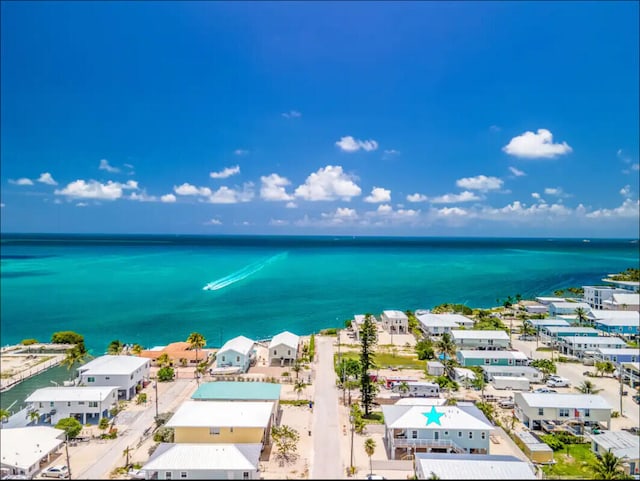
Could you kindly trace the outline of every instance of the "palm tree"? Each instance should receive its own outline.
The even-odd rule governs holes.
[[[202,334],[196,332],[192,332],[187,339],[187,341],[190,345],[190,347],[196,351],[196,363],[198,363],[198,350],[203,348],[206,344],[206,340]]]
[[[579,307],[575,309],[574,313],[577,317],[579,325],[582,326],[588,321],[587,312],[584,308],[580,307]]]
[[[141,345],[137,344],[134,344],[131,349],[131,353],[136,356],[139,356],[142,350],[143,350]]]
[[[1,410],[0,408],[0,424],[6,422],[9,418],[11,415],[10,411],[6,409],[2,408]]]
[[[291,368],[296,374],[296,380],[298,379],[300,371],[302,370],[302,366],[299,360],[296,360],[294,364]]]
[[[606,480],[625,479],[629,479],[629,476],[625,473],[622,460],[609,451],[605,451],[599,459],[598,459],[590,465],[590,469],[595,479]]]
[[[116,339],[110,342],[107,348],[107,354],[112,355],[118,355],[122,354],[124,349],[124,345],[121,341]]]
[[[445,359],[454,359],[456,351],[456,346],[451,337],[450,333],[443,333],[440,339],[437,343],[437,348],[439,352],[443,355]]]
[[[372,438],[367,438],[365,441],[364,446],[366,453],[368,456],[370,460],[370,474],[372,474],[372,457],[375,451],[376,445],[375,440]]]
[[[603,390],[601,389],[597,389],[595,385],[592,381],[588,380],[586,380],[583,382],[578,386],[576,388],[578,391],[584,394],[596,394],[601,391]]]
[[[30,422],[34,422],[36,425],[40,416],[39,412],[37,410],[33,410],[28,413],[28,415]]]
[[[398,388],[401,394],[405,394],[411,389],[406,381],[403,381],[399,386],[399,388]]]
[[[66,351],[66,357],[61,361],[61,365],[65,365],[69,371],[75,366],[82,363],[90,355],[86,352],[76,346]]]
[[[299,400],[301,392],[303,391],[306,386],[306,384],[302,381],[296,380],[295,384],[294,385],[294,391],[296,391],[298,399]]]
[[[157,363],[160,368],[164,367],[172,365],[171,364],[171,360],[168,354],[165,352],[160,355],[157,359]]]
[[[486,384],[486,382],[483,374],[481,373],[477,373],[476,371],[476,375],[472,382],[472,386],[477,389],[481,390],[481,398],[483,402],[484,400],[484,392]]]
[[[602,365],[602,370],[605,375],[611,375],[615,372],[616,368],[614,364],[610,361],[605,361],[603,367]]]
[[[125,468],[128,468],[130,463],[130,455],[133,450],[129,447],[127,446],[123,452],[123,456],[124,456],[126,461],[125,466]]]

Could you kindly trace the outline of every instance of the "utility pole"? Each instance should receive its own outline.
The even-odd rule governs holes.
[[[156,421],[157,423],[158,413],[158,379],[157,376],[154,382],[155,398],[155,413]]]
[[[350,462],[351,472],[353,472],[354,468],[354,456],[353,452],[354,436],[354,417],[351,415],[349,419],[351,424],[351,447]]]
[[[67,463],[68,475],[68,479],[71,479],[71,470],[69,452],[68,450],[69,436],[67,431],[65,434],[65,447]]]
[[[623,417],[623,403],[622,399],[623,395],[623,382],[622,367],[622,363],[620,363],[620,367],[618,369],[619,378],[620,382],[620,394],[619,398],[620,404],[620,408],[619,413],[620,411],[620,416]]]

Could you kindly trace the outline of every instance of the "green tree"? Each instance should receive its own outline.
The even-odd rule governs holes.
[[[39,411],[35,410],[33,410],[29,412],[28,415],[30,422],[34,422],[36,424],[40,417],[40,415]]]
[[[406,394],[409,392],[410,388],[407,382],[403,381],[403,383],[402,381],[398,387],[398,388],[401,394],[401,396]]]
[[[594,365],[596,374],[596,376],[598,376],[602,375],[604,368],[606,364],[604,361],[596,361]]]
[[[296,360],[294,364],[291,368],[296,374],[296,381],[299,377],[299,374],[302,370],[302,365],[300,361],[301,360]]]
[[[435,355],[432,340],[427,338],[417,342],[415,348],[417,355],[419,360],[427,360],[434,359]]]
[[[0,423],[3,423],[7,421],[11,415],[10,411],[6,409],[2,408],[1,410],[0,408]]]
[[[443,355],[444,359],[455,359],[456,351],[456,346],[450,334],[446,332],[442,336],[438,342],[437,340],[436,346],[437,350]]]
[[[476,403],[476,406],[489,420],[493,422],[495,414],[495,408],[493,404],[486,402],[482,401],[484,402],[480,402]]]
[[[578,322],[579,326],[581,326],[585,325],[588,321],[587,312],[584,308],[580,307],[579,307],[575,309],[574,313],[577,317]]]
[[[55,427],[55,428],[63,430],[69,439],[76,438],[82,429],[82,424],[75,418],[70,417],[68,418],[64,418],[59,420]]]
[[[479,373],[475,372],[476,375],[472,382],[472,386],[476,389],[480,390],[481,392],[481,398],[483,402],[484,400],[484,393],[486,385],[486,382],[483,373]]]
[[[66,366],[69,371],[75,366],[81,364],[89,357],[88,353],[77,345],[66,351],[65,358],[61,361],[61,365]]]
[[[172,363],[171,359],[167,353],[163,353],[158,357],[156,361],[159,367],[161,368],[170,366]]]
[[[361,373],[360,377],[361,397],[361,401],[365,411],[365,416],[368,416],[370,413],[375,394],[377,393],[377,385],[371,379],[369,375],[369,370],[375,368],[374,358],[375,352],[374,348],[377,341],[377,336],[376,327],[373,321],[371,314],[366,314],[362,327],[361,336],[361,352],[360,359]]]
[[[197,332],[192,332],[188,337],[186,342],[190,343],[190,347],[196,351],[196,364],[198,361],[198,351],[203,348],[206,344],[206,340],[203,335]]]
[[[174,369],[168,366],[167,366],[160,368],[157,373],[158,381],[163,382],[172,381],[174,378],[175,372],[174,374]]]
[[[296,393],[299,401],[300,395],[304,389],[305,389],[306,385],[303,381],[299,380],[296,380],[294,386],[294,390]]]
[[[271,429],[271,434],[277,449],[279,457],[287,461],[288,461],[294,457],[297,450],[297,444],[299,440],[299,433],[291,427],[286,425],[279,426],[273,426]]]
[[[24,339],[19,343],[25,346],[34,345],[32,344],[37,344],[40,342],[36,339],[31,338],[27,339]]]
[[[360,407],[357,403],[351,405],[350,413],[350,417],[352,421],[355,432],[359,434],[363,434],[366,424],[364,420],[362,411]]]
[[[592,381],[588,380],[585,380],[578,386],[575,389],[584,394],[597,394],[597,393],[602,391],[602,389],[597,389],[595,385]]]
[[[309,346],[308,350],[309,352],[309,358],[310,362],[313,362],[315,355],[315,334],[311,334],[309,342]]]
[[[593,475],[594,479],[604,480],[633,479],[625,473],[622,460],[609,451],[604,451],[600,457],[589,465],[590,470]]]
[[[548,359],[537,359],[531,362],[531,366],[539,370],[546,376],[554,374],[558,371],[554,362]]]
[[[375,452],[376,444],[374,439],[372,438],[367,438],[364,443],[364,445],[365,451],[370,460],[370,474],[372,474],[372,457]]]
[[[136,343],[136,344],[133,345],[131,349],[131,353],[136,356],[139,356],[143,349],[141,345]]]
[[[116,339],[110,342],[107,348],[107,354],[110,355],[118,355],[122,354],[124,349],[124,345],[121,341]]]
[[[102,431],[104,432],[109,426],[109,422],[108,418],[104,417],[101,417],[98,424],[98,428]]]
[[[60,331],[54,333],[51,339],[51,343],[58,344],[74,344],[78,347],[81,352],[86,352],[86,348],[84,342],[84,336],[81,335],[73,331]]]
[[[602,372],[606,375],[611,375],[615,372],[616,368],[612,361],[605,361],[603,367]]]

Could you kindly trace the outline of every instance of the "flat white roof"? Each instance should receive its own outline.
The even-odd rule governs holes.
[[[453,314],[449,313],[439,314],[427,313],[419,316],[417,318],[420,322],[426,326],[434,326],[457,327],[461,324],[473,323],[473,320],[459,314]]]
[[[185,401],[165,425],[169,427],[254,427],[267,428],[273,407],[274,402],[244,402],[222,401],[211,402],[205,401]]]
[[[591,319],[593,319],[598,323],[608,325],[633,326],[638,326],[640,323],[640,313],[636,311],[608,310],[594,310],[587,316]]]
[[[292,347],[294,349],[298,349],[299,340],[299,336],[296,335],[288,331],[285,331],[273,337],[269,345],[269,348],[275,347],[282,344],[288,346]]]
[[[608,336],[567,336],[562,338],[565,343],[572,344],[580,343],[584,344],[603,345],[615,345],[626,346],[626,343],[622,340],[616,337]]]
[[[535,473],[528,463],[513,456],[501,455],[456,454],[442,453],[416,453],[416,460],[419,464],[422,472],[428,477],[433,473],[440,479],[447,480],[481,479],[504,480],[513,480],[536,479]]]
[[[505,372],[507,373],[512,372],[535,373],[539,373],[539,370],[531,366],[506,366],[486,365],[482,367],[483,371],[490,373],[495,372]]]
[[[519,351],[497,351],[475,350],[458,350],[458,353],[462,356],[467,359],[476,358],[484,359],[488,358],[495,359],[515,359],[524,360],[528,359],[526,355]]]
[[[225,351],[233,351],[245,355],[249,355],[253,348],[255,343],[256,342],[244,336],[238,336],[226,342],[218,351],[218,355]]]
[[[582,308],[586,310],[587,311],[588,311],[592,308],[587,303],[581,302],[551,302],[550,304],[554,306],[556,308],[566,308],[573,309]]]
[[[566,298],[560,297],[536,297],[535,299],[539,302],[545,303],[558,302],[564,302]]]
[[[624,356],[629,355],[633,356],[634,355],[640,359],[640,350],[637,348],[597,348],[595,352],[605,355],[615,355]]]
[[[115,390],[117,401],[117,396],[118,386],[111,386],[95,387],[49,387],[38,389],[25,399],[26,402],[46,402],[83,401],[88,402],[93,401],[102,402],[111,397]]]
[[[193,443],[161,443],[143,467],[143,471],[204,471],[233,470],[244,471],[254,471],[258,469],[259,458],[262,446],[258,444]]]
[[[89,375],[95,374],[98,375],[128,375],[140,368],[146,365],[150,365],[150,359],[135,356],[123,355],[105,355],[97,358],[78,368],[78,372]]]
[[[640,362],[625,362],[621,363],[625,368],[637,371],[640,371]]]
[[[0,428],[1,464],[27,470],[50,453],[57,450],[64,443],[64,430],[42,426],[32,426],[34,427],[14,428]]]
[[[563,332],[570,333],[586,333],[599,334],[599,331],[595,329],[590,327],[570,326],[545,326],[545,328],[548,332],[553,333]]]
[[[558,326],[570,326],[569,322],[563,319],[529,319],[526,321],[535,327]]]
[[[597,434],[591,434],[589,437],[596,443],[608,451],[611,451],[616,457],[621,458],[626,456],[630,460],[636,460],[640,458],[640,437],[629,432],[625,431],[611,431],[605,430]]]
[[[514,398],[517,402],[520,396],[529,407],[555,408],[596,409],[612,409],[611,405],[600,395],[588,394],[558,393],[540,393],[525,392],[521,393],[516,393]]]
[[[387,318],[399,319],[406,320],[408,319],[407,315],[402,311],[398,310],[384,310],[383,313]]]
[[[636,293],[637,294],[631,293],[614,293],[612,296],[615,303],[620,305],[624,304],[631,305],[636,305],[640,304],[640,294]]]
[[[489,431],[494,429],[493,427],[480,410],[473,406],[434,406],[393,404],[395,405],[383,405],[382,408],[386,427],[400,429],[414,428],[425,429],[445,429],[484,430]],[[432,422],[427,425],[427,414],[433,410],[437,414],[442,414],[438,418],[438,422]]]
[[[444,405],[448,399],[442,398],[431,398],[409,397],[399,399],[394,405],[414,405],[429,406],[433,405],[438,406]]]
[[[509,335],[505,331],[501,330],[452,330],[451,334],[454,340],[459,339],[492,339],[509,341]]]

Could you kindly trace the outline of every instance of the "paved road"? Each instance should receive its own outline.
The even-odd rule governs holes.
[[[101,454],[89,468],[81,472],[73,471],[73,459],[71,459],[72,477],[76,479],[109,479],[109,474],[115,467],[124,465],[123,451],[128,447],[135,448],[143,433],[147,428],[154,425],[155,407],[155,399],[145,411],[141,412],[133,421],[123,435],[114,440],[107,450]],[[158,406],[161,413],[173,410],[184,401],[188,399],[197,387],[195,381],[177,380],[159,398]],[[90,449],[96,446],[86,446]]]
[[[335,384],[335,377],[333,363],[333,346],[334,338],[317,336],[316,340],[318,363],[314,389],[315,393],[313,415],[313,458],[311,464],[310,479],[340,479],[344,478],[345,469],[341,461],[338,407],[338,391]]]

